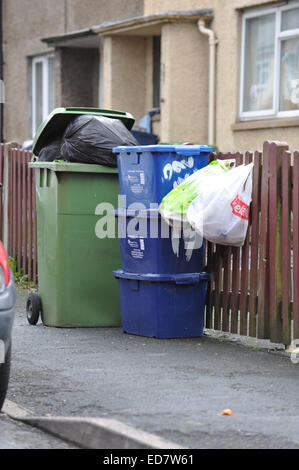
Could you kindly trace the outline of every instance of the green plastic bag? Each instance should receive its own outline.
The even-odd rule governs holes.
[[[227,171],[231,168],[235,166],[235,160],[213,160],[209,165],[197,171],[187,178],[180,184],[166,195],[162,200],[158,210],[167,223],[172,226],[174,221],[183,222],[187,221],[186,214],[188,208],[191,203],[199,194],[202,179],[206,177],[206,175],[218,175]]]

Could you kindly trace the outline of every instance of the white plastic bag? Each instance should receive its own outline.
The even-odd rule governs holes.
[[[199,195],[190,203],[187,212],[187,219],[192,227],[204,238],[212,242],[223,245],[242,246],[245,240],[248,226],[249,212],[249,208],[252,197],[252,175],[253,163],[246,165],[241,165],[232,169],[228,172],[218,175],[207,175],[201,182]]]
[[[186,213],[190,203],[197,197],[201,190],[201,185],[208,175],[214,176],[217,175],[222,175],[235,166],[235,162],[234,158],[229,160],[214,160],[208,165],[189,176],[181,183],[169,192],[162,200],[159,209],[159,211],[164,220],[171,226],[173,226],[175,222],[187,222]]]

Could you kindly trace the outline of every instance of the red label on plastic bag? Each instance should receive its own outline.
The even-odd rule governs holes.
[[[249,218],[249,205],[248,205],[239,199],[239,194],[237,194],[237,195],[233,201],[231,202],[231,206],[234,214],[239,217],[245,220],[248,220]]]

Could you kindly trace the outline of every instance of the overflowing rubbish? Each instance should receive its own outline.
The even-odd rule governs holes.
[[[206,174],[201,181],[197,197],[190,203],[186,213],[187,220],[195,231],[203,237],[211,242],[224,245],[238,246],[242,246],[245,240],[248,226],[250,204],[252,199],[252,177],[253,163],[246,165],[241,165],[221,174]]]
[[[202,186],[208,178],[213,178],[218,175],[222,176],[226,172],[235,165],[235,160],[213,160],[210,164],[192,174],[188,177],[171,191],[163,198],[159,208],[159,211],[165,221],[172,226],[177,222],[179,223],[187,221],[187,210],[192,201],[202,192]]]
[[[115,167],[117,166],[116,158],[112,151],[115,146],[124,145],[137,145],[138,143],[131,133],[120,120],[108,118],[104,116],[81,115],[75,118],[67,127],[62,140],[61,155],[65,160],[72,162],[93,163]]]
[[[61,139],[56,139],[58,140],[55,140],[50,144],[44,147],[40,152],[38,158],[39,161],[50,162],[60,158],[61,144]]]
[[[112,148],[119,145],[126,146],[138,145],[138,142],[130,131],[134,123],[134,118],[128,113],[117,111],[86,108],[56,108],[41,125],[37,133],[33,143],[33,152],[39,162],[50,162],[60,160],[71,162],[93,164],[99,164],[111,167],[117,167],[116,158],[112,152]]]

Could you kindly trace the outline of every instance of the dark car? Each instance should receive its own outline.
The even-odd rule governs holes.
[[[0,412],[5,399],[8,386],[10,371],[11,349],[11,338],[14,316],[14,312],[16,293],[14,278],[9,263],[8,257],[6,251],[2,242],[0,240]]]

